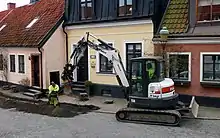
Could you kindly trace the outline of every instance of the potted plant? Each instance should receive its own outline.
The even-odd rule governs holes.
[[[91,93],[91,90],[92,82],[90,81],[86,81],[85,84],[85,88],[88,95],[92,94]]]

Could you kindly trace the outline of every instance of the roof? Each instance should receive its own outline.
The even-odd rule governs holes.
[[[161,28],[162,30],[162,27],[167,27],[168,31],[169,29],[170,34],[177,34],[186,33],[188,30],[189,22],[188,18],[189,8],[189,0],[170,0],[167,7],[164,15],[160,26],[158,32],[158,34]]]
[[[40,1],[36,3],[31,5],[27,5],[13,9],[11,12],[7,10],[7,11],[0,12],[0,28],[4,25],[6,24],[6,28],[5,26],[0,32],[0,46],[27,47],[37,47],[42,46],[45,42],[49,35],[53,35],[52,34],[59,24],[60,24],[63,17],[64,9],[64,0],[40,0]],[[35,19],[35,18],[39,18],[36,23],[34,23],[32,27],[28,28],[26,28],[26,27],[29,23]],[[3,16],[7,15],[5,18]]]

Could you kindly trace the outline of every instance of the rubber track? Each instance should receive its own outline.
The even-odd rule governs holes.
[[[123,108],[119,110],[118,110],[115,115],[117,120],[120,122],[131,123],[149,124],[156,125],[173,126],[178,126],[179,124],[181,119],[181,115],[178,111],[174,110],[157,110],[145,109],[127,108]],[[168,115],[170,117],[174,117],[175,119],[170,121],[174,121],[172,122],[162,122],[161,120],[157,121],[153,121],[153,117],[151,121],[148,116],[149,121],[143,120],[136,120],[139,118],[134,119],[128,118],[131,116],[136,114],[137,116],[141,115],[145,115],[144,116],[150,115],[154,117],[164,117],[164,115]],[[125,119],[120,119],[119,116],[120,113],[126,113],[127,115]]]

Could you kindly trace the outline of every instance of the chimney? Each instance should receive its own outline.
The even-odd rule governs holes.
[[[7,3],[8,10],[15,9],[16,7],[16,3]]]
[[[30,0],[30,4],[34,4],[40,0]]]

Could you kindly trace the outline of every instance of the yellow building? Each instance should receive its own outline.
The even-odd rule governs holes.
[[[138,1],[124,0],[119,5],[118,0],[105,0],[101,3],[93,1],[84,1],[76,0],[73,2],[70,0],[66,0],[65,19],[64,25],[65,27],[65,32],[67,33],[68,51],[68,57],[70,57],[72,51],[75,44],[88,32],[89,32],[104,41],[108,43],[120,51],[120,55],[125,68],[127,70],[129,63],[129,59],[133,57],[139,57],[155,53],[152,41],[155,28],[152,19],[151,20],[154,10],[154,6],[152,2],[147,3],[143,3],[143,0]],[[94,85],[92,91],[97,95],[101,95],[106,92],[111,94],[114,97],[124,97],[124,93],[122,88],[120,88],[118,83],[111,64],[107,60],[107,58],[90,48],[85,52],[84,57],[80,62],[79,67],[74,72],[74,81],[79,82],[84,82],[87,80],[91,81]]]
[[[129,59],[132,57],[143,56],[149,54],[153,54],[153,46],[152,42],[153,34],[153,24],[151,20],[140,20],[136,21],[123,22],[107,23],[103,23],[95,24],[70,26],[66,27],[68,35],[69,50],[69,56],[72,51],[74,46],[86,32],[89,32],[101,39],[110,44],[115,48],[119,50],[125,68],[127,71]],[[105,88],[107,84],[108,85],[118,85],[118,83],[111,64],[107,60],[104,56],[101,55],[96,51],[90,48],[89,47],[88,57],[85,52],[85,58],[89,59],[82,59],[82,61],[78,71],[76,70],[74,73],[74,81],[82,81],[89,80],[96,84],[102,84]]]

